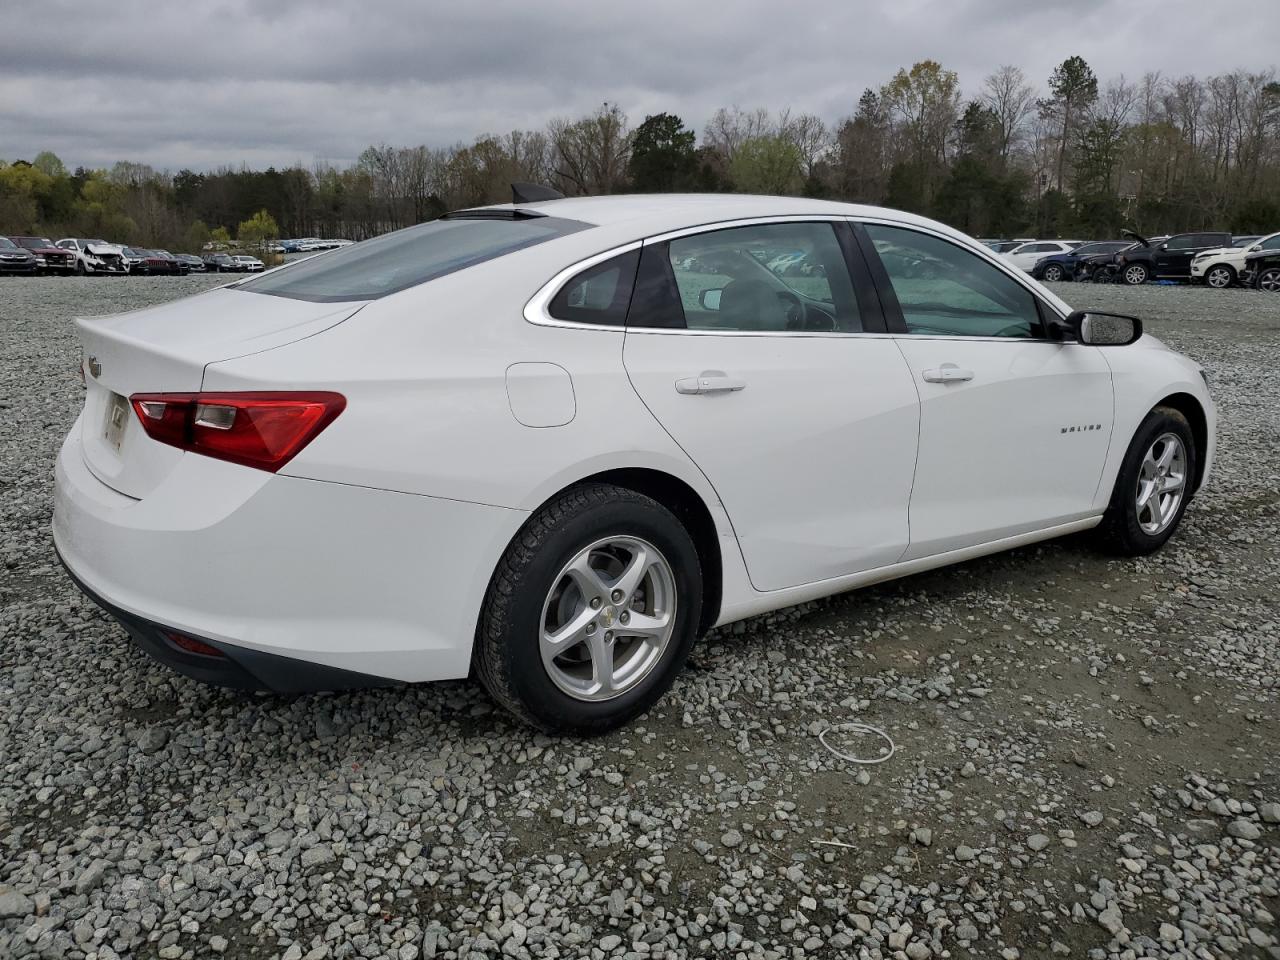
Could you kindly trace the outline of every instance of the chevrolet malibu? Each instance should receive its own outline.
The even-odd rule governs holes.
[[[496,701],[541,728],[593,733],[622,723],[651,707],[672,683],[696,638],[710,628],[799,602],[1084,530],[1119,555],[1147,554],[1166,543],[1211,469],[1216,416],[1201,368],[1144,333],[1135,318],[1077,311],[980,243],[935,222],[890,210],[814,200],[720,195],[550,199],[466,210],[162,306],[78,322],[88,394],[56,464],[55,544],[69,572],[153,657],[194,678],[242,688],[299,691],[478,677]],[[778,270],[799,257],[811,270]]]

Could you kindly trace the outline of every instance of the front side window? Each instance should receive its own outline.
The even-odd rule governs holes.
[[[1167,250],[1178,250],[1189,249],[1195,245],[1195,237],[1191,235],[1175,236],[1168,240],[1165,245]]]
[[[1260,249],[1269,250],[1280,250],[1280,233],[1265,240],[1259,245]]]
[[[618,255],[584,270],[564,284],[550,302],[547,312],[553,317],[571,322],[618,326],[625,324],[640,254],[638,249]]]
[[[864,225],[887,273],[909,335],[1035,338],[1044,335],[1035,298],[1025,286],[977,255],[945,239],[908,229],[872,224]]]
[[[735,227],[677,238],[667,244],[667,254],[687,328],[724,331],[799,332],[855,332],[863,330],[859,309],[841,247],[831,222],[794,222]]]
[[[316,302],[338,302],[376,299],[474,265],[587,228],[587,223],[549,216],[523,219],[457,217],[424,223],[309,258],[237,285],[239,290]]]

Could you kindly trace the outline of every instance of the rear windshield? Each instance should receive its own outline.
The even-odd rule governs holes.
[[[432,221],[325,253],[239,284],[236,289],[315,302],[332,302],[376,299],[444,275],[531,246],[587,228],[588,224],[563,218],[535,217],[526,219],[454,218]]]

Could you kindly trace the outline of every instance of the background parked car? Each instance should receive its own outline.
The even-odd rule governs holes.
[[[176,275],[186,275],[188,272],[186,265],[177,257],[168,251],[161,249],[153,249],[151,252],[162,259],[163,263],[163,268],[160,272]]]
[[[1190,266],[1190,278],[1192,282],[1202,282],[1215,289],[1223,289],[1237,282],[1245,268],[1246,260],[1249,254],[1263,250],[1280,250],[1280,231],[1265,237],[1238,237],[1231,246],[1203,251],[1195,256]]]
[[[42,237],[14,236],[9,238],[15,244],[29,251],[36,260],[38,272],[46,274],[69,274],[75,272],[75,258],[73,254],[56,246],[51,239]]]
[[[1118,254],[1116,260],[1121,281],[1132,286],[1156,278],[1189,279],[1191,275],[1191,264],[1196,254],[1206,250],[1231,246],[1232,237],[1229,233],[1203,232],[1176,234],[1159,243],[1146,239],[1131,231],[1124,231],[1125,235],[1140,241],[1140,246]]]
[[[228,254],[219,252],[206,255],[203,259],[207,272],[243,272],[242,267]]]
[[[1081,263],[1090,258],[1101,255],[1111,256],[1130,245],[1131,241],[1097,241],[1085,243],[1072,250],[1048,255],[1037,261],[1031,271],[1033,278],[1052,282],[1075,279]]]
[[[145,248],[126,246],[121,248],[122,258],[126,271],[131,275],[151,275],[165,271],[165,262],[152,251]]]
[[[1280,293],[1280,249],[1262,249],[1247,254],[1245,269],[1241,275],[1257,289],[1270,293]]]
[[[206,272],[206,266],[203,260],[198,256],[187,254],[175,254],[176,258],[186,265],[188,272]]]
[[[6,237],[0,237],[0,274],[21,274],[34,275],[37,270],[36,258],[31,252],[15,243]]]
[[[81,274],[107,274],[122,275],[126,273],[121,246],[98,239],[76,238],[65,238],[57,242],[56,246],[71,251],[76,257],[76,271]]]
[[[236,255],[230,258],[237,264],[239,269],[244,272],[260,272],[265,269],[265,265],[263,261],[255,257],[247,255]]]
[[[1081,241],[1035,241],[1020,245],[1001,255],[1018,268],[1028,272],[1032,271],[1036,264],[1041,258],[1054,254],[1069,252],[1081,245]]]

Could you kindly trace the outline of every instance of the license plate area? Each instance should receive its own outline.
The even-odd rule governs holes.
[[[107,403],[106,420],[104,430],[104,440],[109,447],[118,453],[121,447],[129,417],[130,405],[127,397],[112,392]]]

